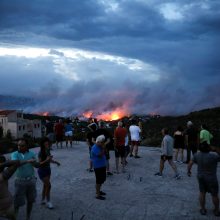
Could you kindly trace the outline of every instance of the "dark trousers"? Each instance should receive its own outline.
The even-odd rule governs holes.
[[[193,155],[197,152],[197,148],[194,144],[194,146],[187,146],[187,158],[186,162],[188,163],[191,159],[191,151]]]

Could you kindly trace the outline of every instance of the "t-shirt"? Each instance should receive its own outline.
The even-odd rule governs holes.
[[[100,156],[98,155],[100,154],[102,150],[101,147],[95,144],[94,144],[91,151],[91,158],[93,163],[93,167],[96,168],[106,167],[106,158],[105,154]]]
[[[55,126],[55,131],[56,135],[62,136],[64,131],[64,127],[62,123],[57,123]]]
[[[114,135],[116,146],[116,147],[119,146],[125,146],[125,139],[127,134],[127,130],[125,128],[121,127],[117,127],[115,130]]]
[[[22,178],[33,177],[34,175],[34,168],[31,163],[27,163],[17,168],[16,173],[15,173],[17,178]],[[36,159],[34,152],[30,151],[25,152],[24,154],[17,151],[11,154],[11,160],[18,160],[23,161],[25,160]]]
[[[89,143],[90,148],[91,147],[95,144],[92,142],[93,135],[94,137],[94,132],[91,131],[87,133],[87,137],[86,137]]]
[[[201,143],[206,141],[209,145],[210,143],[210,142],[213,137],[213,135],[208,131],[204,129],[200,131],[200,141]]]
[[[54,126],[51,122],[47,122],[49,123],[46,123],[45,128],[46,126],[46,135],[50,134],[48,133],[53,133],[54,131]]]
[[[38,158],[42,160],[39,162],[42,162],[46,160],[48,156],[52,155],[51,154],[49,149],[47,149],[45,153],[46,154],[42,154],[41,150],[38,154]],[[49,161],[40,166],[40,168],[45,168],[46,166],[46,168],[50,167],[50,162]]]
[[[3,175],[4,170],[1,174],[0,172],[0,212],[8,209],[13,203],[13,198],[11,194],[8,189],[8,180],[5,180],[3,176]]]
[[[134,125],[132,125],[129,127],[129,131],[131,136],[131,141],[140,141],[140,134],[141,130],[138,126]]]
[[[178,131],[177,130],[174,134],[174,144],[175,148],[179,148],[184,147],[184,136],[182,132]]]
[[[174,142],[173,138],[169,135],[165,135],[162,141],[161,146],[161,154],[163,155],[172,156],[173,154],[173,148]]]
[[[73,131],[73,126],[70,124],[66,124],[65,127],[65,132]]]
[[[188,136],[188,142],[189,144],[193,143],[191,144],[196,144],[198,140],[198,131],[195,127],[191,126],[192,127],[187,128],[185,132],[186,133],[184,134]]]
[[[217,164],[220,160],[220,155],[216,154],[218,153],[211,152],[207,153],[202,152],[198,152],[194,155],[193,159],[193,163],[194,162],[198,164],[197,172],[198,177],[216,177],[217,168]]]

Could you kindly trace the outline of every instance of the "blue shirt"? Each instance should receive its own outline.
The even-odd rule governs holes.
[[[25,164],[17,168],[16,173],[16,177],[18,178],[22,178],[33,177],[34,175],[34,168],[32,164],[28,163],[26,164]],[[24,154],[17,151],[11,154],[11,160],[18,160],[23,161],[25,160],[36,159],[36,157],[34,153],[34,152],[29,151],[24,153]]]
[[[65,127],[65,132],[73,131],[73,126],[70,124],[66,124]]]
[[[102,148],[98,146],[95,144],[94,144],[91,151],[92,161],[93,163],[93,167],[96,168],[106,167],[106,157],[107,156],[103,155],[100,156],[100,154],[102,150]]]

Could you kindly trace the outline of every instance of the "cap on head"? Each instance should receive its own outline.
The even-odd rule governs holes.
[[[103,135],[101,135],[96,138],[96,143],[101,143],[105,141],[105,136]]]
[[[194,124],[190,121],[188,121],[187,124],[188,127],[193,125]]]

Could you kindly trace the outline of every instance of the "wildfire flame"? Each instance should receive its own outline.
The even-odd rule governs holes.
[[[117,109],[111,112],[106,112],[99,114],[95,114],[91,111],[84,112],[83,115],[83,116],[87,118],[92,118],[90,117],[96,116],[94,117],[98,119],[96,120],[112,121],[117,120],[127,115],[128,115],[126,111],[125,110]]]
[[[34,114],[36,114],[42,116],[49,116],[50,113],[48,112],[38,112]]]

